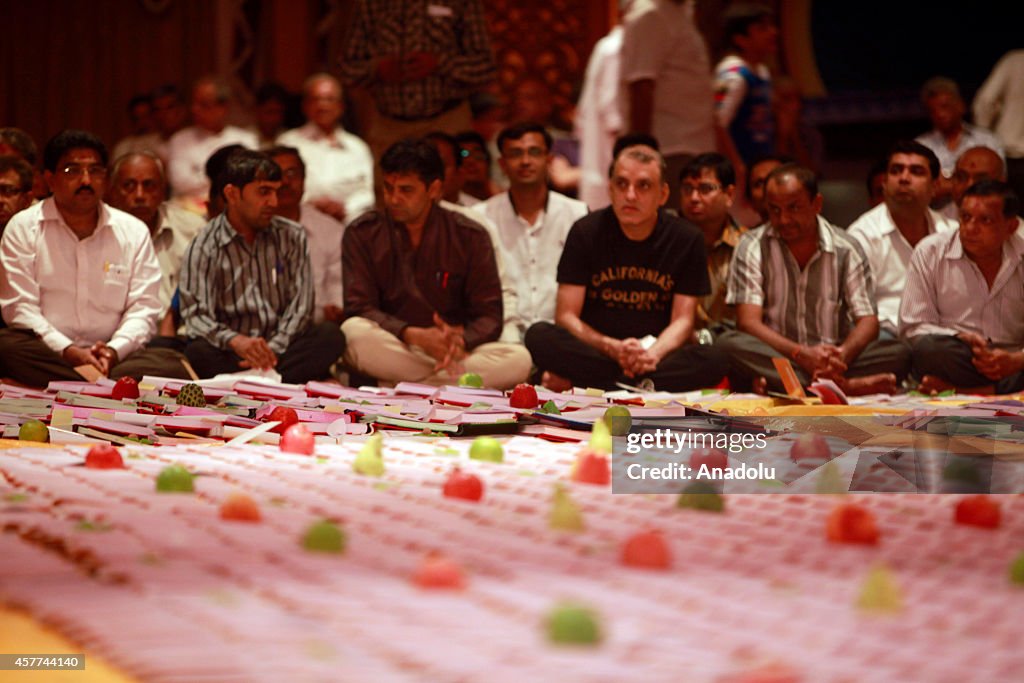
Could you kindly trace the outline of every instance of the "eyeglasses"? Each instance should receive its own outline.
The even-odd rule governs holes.
[[[546,155],[546,151],[542,148],[534,146],[526,149],[518,148],[509,149],[508,151],[503,153],[503,157],[510,159],[519,159],[527,155],[532,158],[540,158]]]
[[[60,173],[64,176],[71,179],[79,179],[87,173],[90,177],[101,179],[106,178],[108,172],[106,167],[101,165],[95,165],[85,166],[77,164],[69,164],[59,169]]]
[[[24,193],[28,192],[30,188],[26,189],[23,189],[18,186],[9,184],[0,184],[0,197],[7,198],[12,198]]]
[[[690,184],[692,183],[684,183],[680,185],[680,192],[682,196],[688,196],[696,190],[700,196],[708,196],[722,187],[720,184],[708,183]]]

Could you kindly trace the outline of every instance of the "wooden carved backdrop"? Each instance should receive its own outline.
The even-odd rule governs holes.
[[[494,91],[507,102],[517,85],[527,78],[535,78],[545,82],[553,95],[556,112],[566,110],[573,102],[574,90],[582,80],[588,57],[594,43],[609,30],[609,5],[614,5],[616,0],[597,2],[590,0],[486,0],[485,9],[498,67],[498,80]]]

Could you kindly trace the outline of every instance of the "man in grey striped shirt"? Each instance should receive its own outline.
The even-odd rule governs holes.
[[[187,249],[180,279],[181,310],[189,340],[185,353],[199,375],[205,377],[247,369],[260,370],[276,369],[288,383],[300,383],[328,376],[330,367],[344,350],[344,339],[337,324],[325,323],[311,327],[314,302],[312,275],[306,237],[301,225],[274,215],[282,169],[263,153],[244,150],[231,154],[215,184],[225,202],[224,212],[212,219]]]
[[[782,390],[782,382],[770,358],[780,356],[789,357],[802,384],[818,378],[832,379],[850,394],[893,393],[908,370],[909,358],[907,347],[897,340],[877,340],[878,326],[871,269],[861,248],[843,232],[818,215],[823,204],[814,172],[794,164],[784,164],[771,173],[766,183],[766,202],[770,222],[742,236],[731,262],[726,301],[737,306],[737,331],[725,333],[718,341],[730,355],[735,373],[752,381],[757,389]]]

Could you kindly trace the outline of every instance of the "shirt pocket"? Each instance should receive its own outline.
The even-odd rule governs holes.
[[[103,267],[103,274],[99,296],[96,301],[97,305],[101,310],[116,311],[124,311],[130,277],[129,267],[121,264],[106,262]]]

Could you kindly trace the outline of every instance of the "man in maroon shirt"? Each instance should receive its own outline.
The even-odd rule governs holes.
[[[381,158],[385,210],[368,212],[348,226],[343,241],[344,308],[347,319],[342,326],[347,342],[345,360],[350,369],[387,382],[412,381],[436,384],[455,383],[462,372],[480,373],[486,387],[508,388],[527,378],[532,360],[523,346],[496,342],[503,326],[501,287],[490,237],[485,229],[466,217],[438,207],[444,172],[443,162],[434,147],[422,140],[407,140],[392,145]]]

